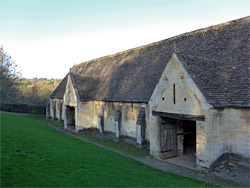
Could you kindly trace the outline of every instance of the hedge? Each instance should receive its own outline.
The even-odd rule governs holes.
[[[3,111],[11,112],[22,113],[40,114],[45,114],[46,112],[46,105],[38,105],[22,104],[17,104],[5,103],[1,102],[0,105],[0,110]]]

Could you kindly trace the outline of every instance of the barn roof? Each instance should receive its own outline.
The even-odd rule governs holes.
[[[68,74],[67,74],[57,87],[52,93],[50,97],[51,98],[63,99],[63,97],[64,95],[67,82],[67,78]]]
[[[217,107],[224,107],[228,106],[239,107],[250,107],[249,97],[250,81],[249,77],[250,61],[250,44],[249,35],[250,17],[246,17],[184,34],[154,43],[115,54],[96,59],[76,65],[70,71],[74,76],[76,84],[81,100],[121,101],[124,102],[148,102],[173,51],[175,45],[178,50],[178,55],[189,73],[209,103]],[[67,80],[65,78],[52,94],[50,98],[62,98]]]

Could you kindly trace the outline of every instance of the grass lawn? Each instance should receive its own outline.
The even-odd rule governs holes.
[[[92,141],[101,145],[109,147],[125,153],[131,154],[135,156],[145,157],[150,155],[149,149],[143,148],[139,148],[132,144],[126,143],[121,141],[117,142],[115,142],[113,138],[108,138],[110,137],[100,135],[100,132],[96,132],[96,130],[89,130],[91,131],[86,131],[82,132],[79,134],[76,135],[79,136],[87,140]],[[57,122],[58,121],[47,120],[43,120],[46,122],[55,127],[62,129],[64,129],[62,124]],[[99,136],[96,136],[97,135]]]
[[[63,134],[56,131],[52,128],[47,126],[45,122],[39,121],[46,117],[37,115],[17,115],[1,113],[1,187],[85,187],[143,187],[201,187],[214,186],[197,180],[191,179],[157,170],[131,159],[118,154]]]

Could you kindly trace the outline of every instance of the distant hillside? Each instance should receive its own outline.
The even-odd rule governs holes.
[[[35,104],[41,105],[46,104],[48,103],[49,97],[54,90],[62,80],[63,79],[53,79],[39,78],[41,79],[35,78],[31,79],[21,78],[16,81],[16,88],[18,89],[19,93],[14,102],[16,103]]]

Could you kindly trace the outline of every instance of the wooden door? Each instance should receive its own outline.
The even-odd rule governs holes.
[[[165,121],[161,123],[160,132],[160,138],[161,156],[159,157],[164,158],[168,158],[172,157],[177,156],[178,152],[177,147],[177,122],[173,120],[167,121],[169,120],[165,120]]]

